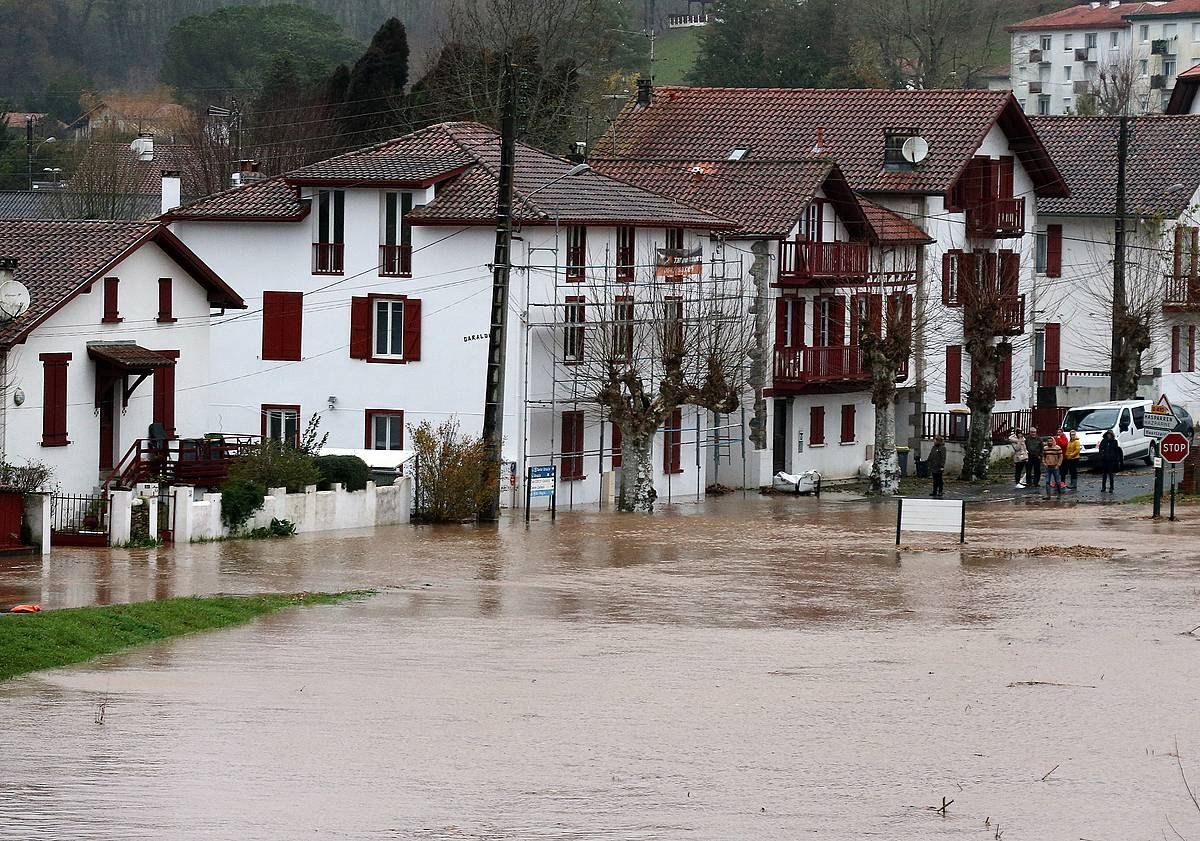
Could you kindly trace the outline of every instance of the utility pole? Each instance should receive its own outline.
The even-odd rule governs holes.
[[[33,184],[34,128],[34,118],[31,114],[27,114],[25,118],[26,127],[27,167],[27,173],[28,189],[33,190]]]
[[[503,437],[506,339],[511,267],[512,207],[516,135],[516,86],[511,54],[505,54],[503,62],[501,139],[493,278],[483,424],[483,438],[486,454],[483,481],[488,484],[499,480]],[[499,519],[499,489],[478,514],[481,520],[490,522]]]
[[[1126,174],[1129,147],[1130,117],[1123,113],[1119,118],[1119,128],[1117,152],[1117,174],[1115,207],[1114,251],[1111,339],[1110,400],[1116,400],[1134,396],[1118,393],[1117,374],[1118,362],[1122,357],[1123,337],[1120,333],[1119,322],[1125,317],[1126,303],[1125,272],[1126,268]]]

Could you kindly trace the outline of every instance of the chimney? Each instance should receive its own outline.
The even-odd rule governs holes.
[[[810,155],[816,157],[824,156],[827,152],[827,150],[824,145],[824,132],[823,127],[819,126],[817,129],[817,133],[816,142],[810,151]]]
[[[143,162],[150,162],[154,160],[154,138],[152,133],[148,132],[140,132],[138,136],[130,145],[131,150],[135,153],[138,161]]]
[[[577,164],[585,162],[587,155],[587,145],[585,141],[577,141],[572,144],[570,149],[567,154],[567,159]]]
[[[14,279],[16,270],[18,263],[17,258],[0,257],[0,284]]]
[[[233,186],[239,186],[255,182],[263,179],[263,175],[260,170],[260,165],[258,161],[250,159],[236,161],[236,170],[233,174],[232,179]]]
[[[647,78],[639,78],[637,81],[637,91],[636,104],[638,108],[642,108],[647,107],[651,104],[653,96],[653,89],[652,80]]]
[[[180,172],[171,170],[161,170],[161,212],[165,214],[181,205],[181,177]]]

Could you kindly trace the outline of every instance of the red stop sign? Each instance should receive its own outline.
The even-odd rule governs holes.
[[[1186,459],[1190,451],[1190,443],[1184,435],[1178,432],[1171,432],[1161,440],[1159,447],[1162,458],[1171,463],[1180,463]]]

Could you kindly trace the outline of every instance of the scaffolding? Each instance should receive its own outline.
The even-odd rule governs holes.
[[[605,500],[605,474],[614,470],[613,422],[597,397],[612,365],[635,372],[651,399],[657,394],[666,372],[665,356],[673,349],[681,359],[686,381],[702,382],[711,357],[738,355],[730,371],[747,393],[749,359],[746,354],[753,337],[754,284],[748,286],[743,255],[728,259],[725,243],[711,239],[706,260],[700,236],[687,243],[679,231],[672,240],[643,243],[644,259],[631,259],[630,250],[622,252],[618,234],[618,259],[614,259],[611,241],[606,243],[602,263],[581,257],[578,241],[561,248],[563,239],[577,236],[571,228],[555,227],[553,246],[527,249],[523,322],[523,435],[520,476],[525,477],[531,463],[562,465],[566,457],[599,467],[594,476],[601,506]],[[694,451],[696,496],[702,496],[705,460],[733,462],[733,447],[740,439],[745,473],[746,420],[744,407],[725,417],[698,407],[693,421],[660,427],[683,452]],[[583,433],[575,437],[599,441],[591,447],[561,440],[559,420],[564,412],[582,412]],[[574,507],[576,482],[568,482],[559,507]],[[532,264],[538,252],[552,256],[549,265]],[[667,471],[666,500],[672,499],[672,473]],[[713,420],[707,426],[702,422],[707,413]]]

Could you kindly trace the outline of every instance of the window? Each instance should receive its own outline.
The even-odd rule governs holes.
[[[614,312],[612,342],[612,356],[614,360],[628,361],[632,360],[634,340],[634,304],[632,296],[617,296],[614,305]]]
[[[1117,49],[1119,46],[1119,33],[1116,31],[1111,31],[1109,39],[1109,45],[1111,49]]]
[[[958,345],[948,345],[946,349],[945,364],[946,382],[945,387],[945,403],[950,404],[956,404],[961,402],[962,358],[962,347]]]
[[[118,323],[122,321],[119,315],[118,301],[119,277],[106,277],[103,281],[103,312],[102,323]]]
[[[383,202],[380,275],[394,277],[410,277],[412,272],[411,262],[412,254],[411,238],[412,228],[409,222],[409,215],[413,207],[413,198],[411,193],[384,192],[382,196]]]
[[[1038,115],[1045,116],[1050,114],[1050,97],[1047,95],[1039,95],[1037,102],[1037,111]]]
[[[775,343],[777,349],[797,350],[804,346],[804,314],[805,300],[798,298],[781,298],[776,299],[776,334]]]
[[[1046,234],[1046,263],[1045,274],[1049,277],[1060,277],[1062,272],[1062,263],[1063,241],[1062,226],[1058,224],[1047,225]]]
[[[576,411],[562,411],[562,454],[560,462],[560,468],[561,478],[566,481],[573,481],[585,478],[583,470],[584,430],[584,412]]]
[[[825,444],[825,414],[823,406],[812,406],[810,409],[810,417],[809,440],[810,446],[817,446]]]
[[[1043,230],[1037,232],[1036,236],[1035,267],[1036,272],[1041,273],[1045,273],[1047,269],[1047,249],[1048,243],[1047,231]]]
[[[1192,23],[1192,40],[1195,42],[1200,42],[1200,23]]]
[[[683,299],[678,296],[667,296],[664,300],[664,325],[663,330],[664,356],[683,355],[685,341],[685,329],[683,307]]]
[[[884,168],[893,171],[908,171],[914,168],[914,164],[903,157],[903,146],[911,137],[919,135],[919,130],[912,128],[901,129],[897,128],[885,128]]]
[[[1073,102],[1071,98],[1065,97],[1062,104],[1064,113],[1070,113],[1072,106]]]
[[[855,426],[856,408],[854,404],[844,404],[841,408],[841,432],[840,443],[852,443],[855,441]]]
[[[266,360],[301,361],[303,293],[295,292],[265,291],[263,295],[262,330],[262,348],[261,359]]]
[[[1145,78],[1148,74],[1148,60],[1144,59],[1138,60],[1138,73],[1139,77]]]
[[[1073,47],[1073,36],[1070,32],[1063,35],[1063,46],[1065,51],[1070,51]]]
[[[158,279],[158,291],[159,307],[157,321],[160,323],[173,323],[178,320],[173,316],[172,287],[172,278],[167,277]]]
[[[368,409],[366,413],[365,448],[371,450],[403,450],[404,415],[402,411],[375,409]]]
[[[1097,33],[1086,33],[1084,37],[1084,47],[1090,49],[1094,49],[1097,47],[1098,35]]]
[[[665,249],[681,252],[684,250],[684,228],[668,228],[665,232]]]
[[[567,249],[566,280],[571,281],[582,281],[585,275],[587,247],[586,236],[586,228],[582,226],[568,226],[567,231]]]
[[[1071,72],[1072,68],[1069,66],[1063,66],[1063,76],[1064,80],[1069,81],[1071,80]]]
[[[1144,43],[1149,41],[1149,24],[1143,24],[1139,26],[1139,40]]]
[[[1052,36],[1048,35],[1042,35],[1040,38],[1040,49],[1044,52],[1049,52],[1052,48]]]
[[[314,253],[313,274],[342,274],[344,270],[344,206],[345,192],[341,190],[319,190],[317,196],[317,238],[314,244]]]
[[[44,383],[42,404],[43,422],[42,447],[66,446],[70,443],[67,437],[67,368],[71,358],[71,353],[44,353],[39,358],[43,365],[43,375]]]
[[[405,296],[369,296],[353,297],[351,304],[350,357],[374,362],[403,363],[418,361],[421,357],[421,300]]]
[[[969,268],[973,261],[973,255],[966,254],[958,250],[952,250],[943,254],[942,277],[942,298],[944,306],[961,306],[961,292],[964,269],[969,276]]]
[[[631,226],[621,226],[617,228],[616,280],[632,280],[635,275],[635,229]]]
[[[733,149],[732,149],[728,156],[728,160],[733,161],[739,161],[744,159],[748,153],[749,149],[738,147]]]
[[[564,310],[565,316],[563,358],[565,362],[578,362],[584,359],[585,320],[585,305],[583,296],[567,296]]]
[[[1174,23],[1164,23],[1162,29],[1162,34],[1164,39],[1172,39],[1176,37],[1177,33],[1177,25]]]
[[[285,405],[265,404],[261,407],[262,421],[262,438],[288,443],[296,447],[299,443],[299,431],[300,405]]]
[[[1177,67],[1176,59],[1172,58],[1164,58],[1162,64],[1163,75],[1169,77],[1176,75]]]
[[[153,408],[153,422],[161,425],[167,438],[176,437],[175,417],[176,365],[157,367],[152,376]],[[156,353],[178,360],[180,354],[178,350],[155,350]]]
[[[1194,325],[1183,326],[1177,325],[1172,327],[1171,369],[1172,373],[1193,373],[1195,369],[1195,351],[1196,329]]]
[[[823,241],[823,202],[819,199],[815,199],[807,206],[804,227],[804,235],[807,240],[814,242]]]
[[[678,474],[683,472],[681,463],[682,447],[682,409],[676,408],[664,426],[663,474]]]

